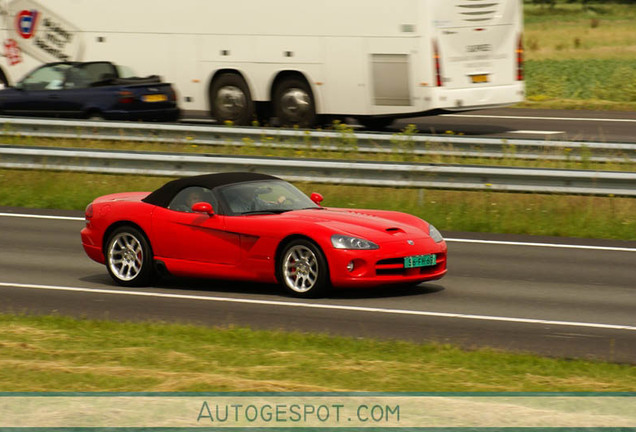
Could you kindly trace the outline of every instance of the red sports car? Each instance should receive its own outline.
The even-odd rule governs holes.
[[[288,182],[272,176],[255,173],[221,173],[183,178],[169,182],[152,193],[144,192],[117,193],[97,198],[86,208],[86,226],[81,233],[83,247],[90,258],[105,265],[114,280],[124,286],[141,286],[151,283],[155,275],[164,272],[177,276],[218,278],[281,284],[290,294],[302,297],[313,297],[324,294],[330,287],[368,287],[387,284],[417,284],[442,277],[446,274],[447,247],[440,233],[430,224],[412,215],[392,211],[327,208],[321,206],[322,195],[315,193],[309,198]]]

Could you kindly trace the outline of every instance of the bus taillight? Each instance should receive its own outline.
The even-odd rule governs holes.
[[[517,78],[518,81],[524,81],[524,54],[523,37],[521,34],[519,37],[516,53]]]
[[[440,56],[437,41],[433,41],[433,55],[435,66],[436,79],[436,83],[437,87],[442,87],[443,85]]]

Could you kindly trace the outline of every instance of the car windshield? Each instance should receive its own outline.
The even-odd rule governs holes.
[[[279,213],[296,210],[304,209],[321,208],[304,194],[292,185],[284,181],[278,180],[269,180],[265,181],[257,181],[234,184],[220,188],[219,193],[231,215],[238,215],[270,213]]]
[[[66,76],[67,71],[73,67],[69,64],[55,64],[53,65],[48,65],[37,69],[28,75],[19,83],[22,89],[31,91],[40,90],[57,90],[61,89]]]
[[[127,66],[118,65],[116,66],[117,68],[118,74],[120,78],[129,78],[137,76],[135,72],[129,67]]]

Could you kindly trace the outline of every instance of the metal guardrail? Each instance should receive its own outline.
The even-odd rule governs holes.
[[[276,175],[291,181],[355,185],[501,191],[596,195],[636,196],[636,173],[625,172],[587,171],[450,165],[338,161],[332,160],[288,159],[257,157],[241,157],[117,151],[5,146],[0,146],[0,167],[18,169],[37,169],[105,173],[169,176],[177,177],[223,171],[256,171]]]
[[[553,160],[583,160],[593,162],[636,162],[636,144],[487,138],[392,133],[354,133],[349,130],[341,131],[320,131],[212,126],[118,122],[1,118],[4,127],[0,130],[0,135],[24,135],[37,137],[175,143],[208,146],[245,146],[286,149],[311,149],[325,151],[396,154],[433,155],[484,158],[536,159]]]

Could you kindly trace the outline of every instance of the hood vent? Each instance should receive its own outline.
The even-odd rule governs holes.
[[[387,228],[386,231],[387,233],[392,234],[405,233],[405,231],[403,229],[394,227],[395,228]]]
[[[456,6],[463,21],[474,23],[483,23],[490,20],[495,16],[499,3],[491,0],[464,0],[457,3]]]

